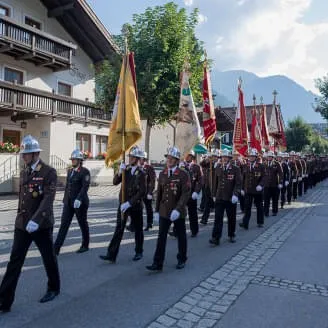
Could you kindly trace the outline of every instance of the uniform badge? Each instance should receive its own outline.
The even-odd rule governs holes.
[[[39,194],[37,191],[33,191],[32,194],[32,196],[33,198],[37,198]]]

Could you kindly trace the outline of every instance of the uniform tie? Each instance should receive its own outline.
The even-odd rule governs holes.
[[[173,170],[168,171],[170,172],[169,175],[170,178],[173,174]]]

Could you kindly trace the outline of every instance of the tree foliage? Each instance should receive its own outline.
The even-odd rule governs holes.
[[[320,97],[315,99],[316,103],[316,105],[315,110],[320,113],[323,118],[327,120],[328,118],[328,75],[323,77],[316,80],[315,84],[319,91],[321,95]]]
[[[286,131],[286,135],[288,151],[293,150],[299,152],[303,151],[306,152],[314,152],[318,154],[328,153],[328,140],[313,131],[313,130],[299,115],[293,120],[288,122],[288,127]]]

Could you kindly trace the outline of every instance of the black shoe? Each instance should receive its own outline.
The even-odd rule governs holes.
[[[175,237],[176,237],[176,234],[172,231],[171,230],[168,234],[170,235],[168,236]]]
[[[150,271],[157,272],[163,271],[162,270],[162,266],[160,266],[156,264],[151,264],[153,265],[146,266],[146,269]]]
[[[205,210],[203,209],[199,207],[198,206],[198,211],[203,212]]]
[[[7,313],[11,311],[11,307],[6,307],[6,306],[1,304],[0,307],[0,313]]]
[[[200,220],[200,224],[205,225],[207,225],[207,221],[203,220]]]
[[[229,239],[230,243],[236,243],[236,241],[235,237],[230,237]]]
[[[45,295],[41,298],[39,302],[41,303],[45,303],[51,301],[57,296],[59,295],[59,291],[47,291]]]
[[[105,261],[109,261],[109,262],[114,264],[115,262],[116,261],[112,259],[107,255],[99,255],[99,258]]]
[[[273,213],[272,216],[277,216],[277,213]]]
[[[89,251],[89,248],[87,247],[82,246],[75,252],[78,253],[83,253]]]
[[[145,231],[150,231],[148,230],[152,229],[152,225],[147,225],[144,230]]]
[[[130,232],[134,232],[135,231],[133,227],[130,225],[125,228]]]
[[[211,245],[215,245],[216,246],[220,245],[220,240],[215,238],[213,238],[209,240],[209,242]]]
[[[132,260],[135,261],[140,261],[138,260],[142,259],[143,255],[141,253],[137,253],[137,255],[136,253]]]
[[[242,222],[240,223],[239,224],[240,227],[246,229],[244,230],[248,230],[248,226],[247,226],[243,223]]]
[[[279,208],[284,209],[284,205],[280,205],[282,206]]]
[[[257,226],[260,228],[264,227],[263,226],[263,224],[258,224]]]
[[[192,233],[191,236],[193,238],[197,237],[197,234],[199,233]]]
[[[180,260],[176,266],[176,270],[177,268],[179,270],[184,268],[185,266],[185,262],[181,261]]]

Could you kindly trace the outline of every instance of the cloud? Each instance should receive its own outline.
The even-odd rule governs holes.
[[[242,69],[249,70],[260,75],[284,74],[292,78],[309,89],[315,90],[313,79],[321,76],[328,72],[328,63],[326,58],[328,51],[328,20],[324,22],[305,23],[304,19],[310,8],[313,0],[234,0],[194,0],[193,5],[198,7],[206,19],[206,24],[201,24],[197,31],[200,39],[204,40],[210,57],[215,60],[216,66],[219,70],[236,69]]]
[[[199,25],[207,22],[208,19],[207,16],[204,15],[200,13],[198,15],[198,23]]]
[[[193,4],[193,0],[184,0],[184,4],[187,6],[192,6]]]

